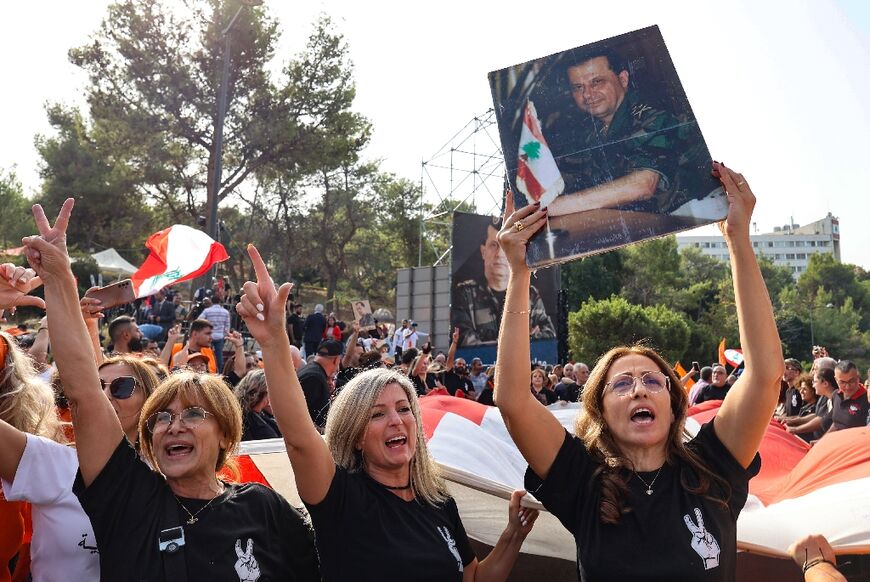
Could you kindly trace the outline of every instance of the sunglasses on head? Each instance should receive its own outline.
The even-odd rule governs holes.
[[[111,381],[108,385],[112,398],[122,400],[130,398],[134,392],[137,384],[136,379],[130,376],[121,376]],[[100,383],[103,390],[105,391],[107,384],[104,380],[100,379]]]

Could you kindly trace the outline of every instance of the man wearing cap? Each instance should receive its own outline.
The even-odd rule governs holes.
[[[451,322],[460,329],[460,346],[469,346],[487,343],[495,343],[498,337],[509,274],[507,259],[496,238],[502,221],[494,216],[486,228],[485,238],[480,246],[480,251],[483,263],[483,276],[459,282],[454,289],[451,310]],[[537,289],[533,285],[530,289],[529,311],[530,317],[530,339],[551,339],[555,337],[555,329]]]
[[[845,429],[866,426],[870,406],[865,388],[860,384],[860,377],[856,365],[848,360],[841,360],[834,369],[834,374],[839,390],[832,395],[832,425],[828,432]]]
[[[321,432],[325,426],[332,391],[330,387],[332,383],[332,379],[338,370],[342,352],[342,345],[338,340],[327,339],[320,342],[316,350],[315,360],[298,370],[298,378],[304,393],[309,413],[315,425]]]

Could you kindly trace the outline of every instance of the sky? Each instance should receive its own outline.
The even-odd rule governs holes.
[[[475,167],[464,152],[492,154],[497,137],[495,125],[476,133],[461,131],[492,108],[487,72],[654,24],[659,26],[713,157],[742,172],[758,198],[753,220],[761,233],[791,222],[806,224],[832,213],[840,219],[842,260],[870,268],[870,230],[862,217],[870,217],[870,161],[867,157],[870,124],[870,3],[862,0],[713,0],[642,2],[622,0],[594,3],[444,0],[432,3],[313,0],[305,3],[265,0],[269,13],[279,21],[282,35],[275,58],[284,63],[301,50],[320,12],[329,15],[348,42],[358,88],[354,109],[370,118],[375,131],[365,156],[382,160],[382,168],[423,184],[428,201],[451,192],[449,165],[449,145],[456,134],[469,137],[454,153],[453,194],[475,200],[480,213],[494,212],[495,200],[484,188],[472,189],[475,177],[461,171]],[[5,112],[0,143],[0,171],[14,169],[29,195],[40,189],[34,135],[50,133],[43,107],[47,101],[81,105],[85,76],[66,60],[67,49],[85,43],[106,14],[106,0],[32,0],[4,5],[0,46],[7,83],[0,93],[0,110]],[[715,227],[706,227],[691,234],[710,234]],[[447,154],[435,155],[448,143]]]

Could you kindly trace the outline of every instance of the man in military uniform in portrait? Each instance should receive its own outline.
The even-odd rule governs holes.
[[[565,183],[565,191],[548,206],[550,217],[603,208],[662,213],[670,213],[694,199],[700,199],[711,193],[710,185],[699,180],[699,168],[709,166],[710,158],[697,125],[649,104],[630,87],[628,67],[614,51],[602,50],[574,56],[560,64],[579,114],[568,112],[552,135],[548,136]]]
[[[499,331],[509,274],[509,268],[506,258],[497,241],[496,236],[501,227],[501,218],[493,217],[486,229],[486,238],[480,246],[480,251],[483,261],[483,276],[461,281],[454,288],[451,316],[453,326],[458,327],[460,332],[459,346],[463,347],[496,342]],[[537,289],[533,285],[530,290],[530,339],[551,339],[555,337],[555,329]]]

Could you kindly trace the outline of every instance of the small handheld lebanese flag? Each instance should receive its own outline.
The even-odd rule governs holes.
[[[728,349],[724,350],[724,355],[725,361],[729,364],[734,367],[738,367],[744,362],[744,357],[741,349],[737,348],[738,349]]]
[[[208,271],[214,264],[229,259],[228,255],[223,245],[215,241],[203,232],[184,225],[174,225],[150,236],[144,245],[151,251],[150,255],[131,278],[136,298],[151,296],[167,286],[197,277]]]
[[[540,201],[542,207],[545,207],[564,191],[564,181],[553,156],[541,131],[540,124],[533,101],[529,100],[526,105],[519,144],[517,174],[516,179],[517,187],[526,197],[529,204]]]

